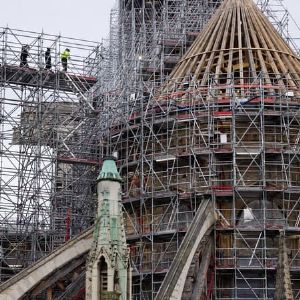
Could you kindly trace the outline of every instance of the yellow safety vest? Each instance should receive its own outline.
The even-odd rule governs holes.
[[[61,53],[61,59],[68,59],[70,56],[70,52],[65,50],[65,51]]]

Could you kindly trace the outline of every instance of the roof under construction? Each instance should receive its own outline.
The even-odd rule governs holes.
[[[176,79],[181,78],[183,82],[188,79],[199,80],[201,85],[207,84],[208,80],[208,75],[214,75],[214,79],[220,83],[226,83],[226,79],[229,80],[234,73],[240,84],[244,84],[247,78],[256,78],[259,73],[263,73],[267,84],[271,83],[274,78],[274,74],[281,74],[287,76],[289,86],[294,87],[299,86],[298,79],[299,81],[300,64],[299,57],[295,54],[269,21],[258,8],[252,0],[226,0],[218,9],[206,27],[177,65],[171,75],[171,79]]]

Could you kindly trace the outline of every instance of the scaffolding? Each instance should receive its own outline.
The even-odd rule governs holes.
[[[299,297],[298,243],[297,230],[299,187],[299,158],[297,152],[299,118],[297,91],[287,84],[279,86],[274,73],[271,85],[261,73],[252,78],[244,78],[247,83],[243,87],[236,85],[237,74],[222,74],[227,86],[220,86],[210,74],[205,74],[209,83],[203,85],[192,78],[179,78],[170,82],[168,77],[174,67],[189,47],[210,16],[222,1],[119,1],[119,60],[118,85],[112,93],[107,92],[107,101],[115,110],[105,110],[106,114],[111,116],[101,139],[103,153],[117,153],[119,169],[124,179],[124,194],[123,203],[126,214],[126,228],[131,251],[134,274],[133,283],[133,299],[154,299],[154,298],[202,199],[211,198],[215,208],[222,216],[214,231],[215,247],[207,275],[206,291],[208,299],[273,299],[275,287],[275,275],[278,246],[278,232],[284,228],[289,249],[289,259],[295,297]],[[260,7],[292,47],[298,48],[288,29],[288,13],[280,1],[256,1]],[[190,299],[202,251],[198,248],[198,254],[195,258],[186,283],[184,299]],[[242,98],[256,94],[256,98],[244,106]],[[161,87],[167,79],[168,85],[163,91]]]
[[[130,246],[134,273],[133,284],[134,299],[153,300],[202,199],[211,199],[223,218],[215,228],[215,258],[208,270],[207,294],[218,299],[237,299],[250,290],[249,299],[269,299],[274,292],[270,276],[274,276],[277,241],[276,232],[289,222],[292,229],[286,230],[290,246],[290,264],[298,262],[298,239],[296,233],[298,225],[298,158],[297,151],[299,117],[297,111],[298,106],[289,99],[293,92],[288,86],[280,87],[276,96],[268,97],[269,87],[264,84],[263,73],[256,78],[249,78],[250,86],[243,86],[243,93],[259,89],[259,97],[248,106],[238,105],[237,90],[242,91],[234,83],[235,74],[229,77],[226,89],[217,85],[208,73],[209,84],[202,85],[190,78],[176,79],[162,92],[160,88],[221,2],[217,0],[118,0],[118,6],[111,13],[110,35],[106,44],[101,44],[62,37],[3,28],[1,36],[1,149],[0,213],[2,258],[1,281],[6,279],[93,223],[95,196],[94,179],[103,155],[117,153],[120,171],[124,179],[124,204],[128,239]],[[286,39],[288,20],[277,15],[287,12],[270,1],[258,1],[268,16],[278,16],[273,19]],[[184,297],[189,298],[202,251],[198,249],[186,286]],[[72,50],[68,73],[61,72],[59,54],[67,47]],[[30,45],[29,68],[19,68],[21,45]],[[53,51],[52,73],[44,70],[44,51],[49,46]],[[267,201],[271,197],[284,200],[278,206],[284,211],[280,213]],[[299,293],[297,267],[292,277],[295,296]],[[263,183],[256,178],[258,174],[266,175]],[[256,203],[257,199],[263,199],[264,210]],[[291,148],[291,152],[282,151],[284,144]],[[251,225],[257,230],[251,230],[245,225]]]
[[[1,257],[0,280],[3,281],[30,264],[91,224],[94,216],[93,204],[93,181],[99,161],[95,159],[98,148],[85,138],[91,122],[96,116],[96,109],[93,101],[96,91],[101,47],[98,43],[42,33],[29,32],[7,28],[1,28],[0,38],[1,42],[0,59],[0,198],[0,222],[1,234],[0,243]],[[68,62],[68,72],[61,72],[60,54],[66,48],[71,48],[71,58]],[[29,54],[26,65],[21,66],[21,48],[27,44]],[[51,69],[45,69],[45,48],[51,48]]]
[[[294,35],[291,31],[291,27],[294,27],[294,29],[298,34],[299,30],[299,26],[294,19],[285,6],[283,0],[256,0],[257,4],[265,15],[266,15],[273,25],[277,30],[284,38],[292,49],[299,55],[299,38]]]
[[[110,34],[103,50],[105,54],[99,77],[100,85],[99,93],[100,105],[103,109],[102,119],[95,127],[102,133],[109,128],[112,119],[133,109],[140,110],[140,105],[137,99],[142,95],[150,99],[153,82],[156,88],[163,84],[177,63],[189,48],[222,0],[188,0],[180,1],[154,0],[150,1],[142,0],[118,0],[116,8],[111,10]],[[293,19],[283,4],[281,0],[256,0],[257,5],[266,15],[284,38],[297,53],[298,51],[297,39],[292,36],[289,29],[289,23]]]
[[[112,152],[118,151],[120,171],[124,178],[124,205],[126,212],[126,230],[131,249],[134,271],[134,299],[152,299],[157,291],[164,275],[167,271],[200,202],[207,198],[212,200],[215,208],[222,217],[215,229],[214,273],[211,278],[214,286],[214,299],[273,299],[276,266],[278,254],[278,232],[285,229],[289,250],[289,261],[294,293],[299,296],[299,226],[300,159],[298,154],[299,124],[299,98],[292,96],[292,87],[280,86],[275,82],[271,85],[266,85],[266,80],[261,74],[256,78],[249,78],[249,84],[243,87],[246,94],[259,91],[259,96],[247,104],[241,104],[240,92],[241,86],[236,84],[233,75],[231,83],[225,86],[215,85],[212,77],[209,85],[201,86],[198,82],[188,81],[189,90],[177,91],[181,81],[174,82],[173,88],[148,104],[140,114],[132,113],[125,125],[118,124],[113,128],[110,143]],[[194,273],[192,269],[189,280],[186,284],[185,297],[189,300]]]

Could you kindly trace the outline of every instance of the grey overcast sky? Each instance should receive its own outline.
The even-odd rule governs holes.
[[[0,14],[0,26],[4,27],[7,25],[12,28],[20,29],[39,32],[43,29],[45,33],[56,34],[60,33],[64,36],[86,39],[96,41],[101,41],[101,39],[107,37],[109,30],[110,9],[115,5],[115,0],[34,0],[0,0],[1,5]],[[299,25],[300,25],[300,0],[285,0],[283,2]],[[292,34],[300,39],[300,31]],[[291,26],[295,32],[295,26]]]
[[[42,30],[46,33],[55,35],[60,33],[64,36],[86,39],[94,41],[99,41],[103,38],[107,37],[109,30],[110,11],[115,5],[116,0],[0,0],[1,5],[0,12],[0,27],[4,27],[8,25],[10,28],[41,32]]]

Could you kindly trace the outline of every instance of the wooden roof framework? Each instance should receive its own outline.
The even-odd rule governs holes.
[[[194,43],[175,68],[170,77],[173,82],[183,83],[191,78],[203,85],[207,84],[209,75],[214,77],[215,82],[228,85],[233,75],[236,83],[242,85],[248,82],[250,78],[255,78],[262,73],[265,79],[265,84],[272,84],[275,79],[277,84],[288,86],[292,88],[298,88],[300,81],[300,62],[297,56],[280,35],[269,21],[258,8],[252,0],[225,0],[203,31],[198,37]]]

